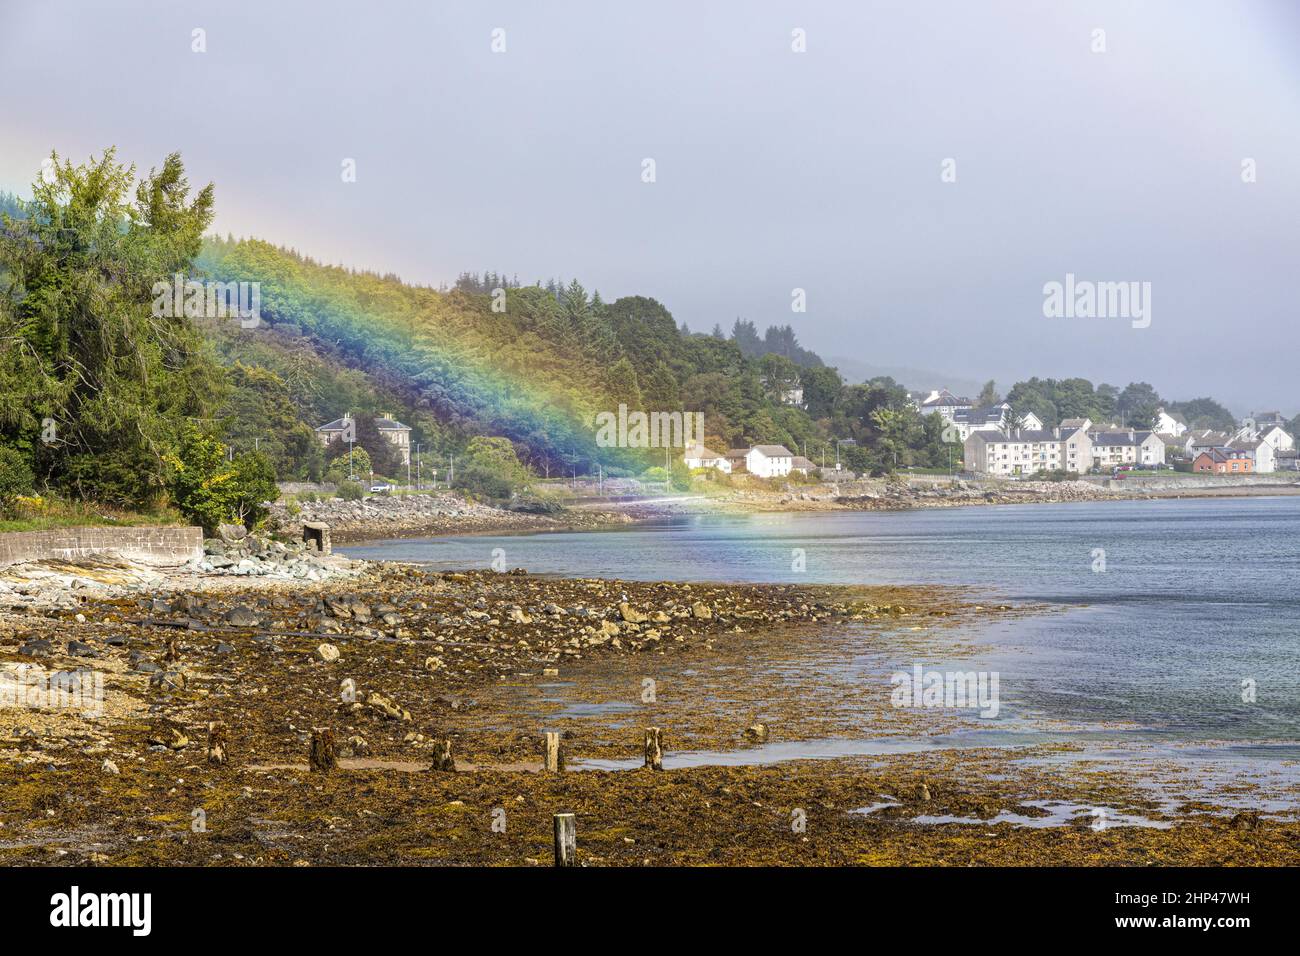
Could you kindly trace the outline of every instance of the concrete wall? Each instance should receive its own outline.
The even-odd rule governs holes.
[[[1189,474],[1183,473],[1178,477],[1154,475],[1144,475],[1140,472],[1130,472],[1125,479],[1115,480],[1105,476],[1085,476],[1084,480],[1118,490],[1141,491],[1174,491],[1248,486],[1294,486],[1300,483],[1300,474],[1277,472],[1262,474],[1228,474],[1224,475],[1204,473]]]
[[[203,556],[203,529],[196,527],[135,527],[129,528],[76,527],[48,531],[0,533],[0,566],[17,562],[46,559],[67,559],[111,552],[116,552],[126,558],[153,564],[181,564]]]

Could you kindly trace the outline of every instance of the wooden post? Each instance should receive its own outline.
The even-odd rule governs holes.
[[[452,742],[449,738],[440,741],[436,741],[434,746],[430,771],[436,771],[455,772],[455,762],[452,753]]]
[[[573,813],[553,814],[554,836],[554,866],[559,867],[571,867],[575,865],[576,849],[576,819]]]
[[[662,732],[660,727],[649,727],[645,729],[644,747],[645,767],[655,770],[663,770],[662,759],[663,755],[662,746]]]
[[[226,765],[228,758],[228,739],[225,724],[218,722],[209,722],[208,729],[207,758],[209,763],[216,765]]]
[[[545,770],[549,772],[561,772],[565,769],[564,758],[561,746],[561,734],[557,732],[546,732],[545,737]]]
[[[312,735],[310,757],[310,770],[318,772],[327,773],[336,770],[338,766],[334,736],[332,730],[328,728],[313,728]]]

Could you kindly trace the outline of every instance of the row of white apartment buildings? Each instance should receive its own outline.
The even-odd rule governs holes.
[[[972,431],[964,443],[965,469],[976,473],[997,476],[1021,476],[1041,472],[1062,471],[1081,474],[1093,468],[1110,469],[1119,466],[1153,466],[1164,462],[1165,444],[1154,431],[1096,429],[1088,419],[1068,419],[1053,429],[1010,429],[1006,431]]]

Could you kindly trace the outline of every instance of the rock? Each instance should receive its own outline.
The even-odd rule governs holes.
[[[247,529],[243,525],[227,524],[220,524],[217,529],[217,534],[220,541],[225,545],[234,544],[243,541],[248,535]]]
[[[339,650],[335,645],[327,643],[322,643],[316,648],[315,653],[316,658],[321,661],[327,663],[332,663],[337,661],[340,656]]]
[[[713,610],[706,604],[697,600],[692,606],[691,611],[692,616],[698,619],[711,619],[713,616]]]
[[[619,611],[623,621],[629,623],[642,623],[649,620],[649,616],[633,608],[630,604],[624,602],[619,605]]]
[[[748,740],[758,743],[763,743],[767,741],[769,736],[769,729],[766,724],[760,722],[752,725],[745,730],[743,736]]]
[[[234,653],[235,649],[231,644],[224,642],[218,642],[214,649],[216,654],[221,655],[228,655]]]
[[[120,771],[115,762],[106,758],[103,762],[101,768],[103,772],[113,775],[119,775]]]
[[[158,671],[154,673],[150,680],[150,686],[157,688],[166,692],[173,692],[183,690],[186,684],[186,678],[183,672],[178,670],[170,670],[164,671],[158,667]]]
[[[47,656],[52,653],[53,648],[51,642],[45,639],[35,639],[25,642],[19,649],[19,654],[26,656]]]
[[[599,626],[597,633],[604,636],[611,637],[618,636],[621,632],[619,626],[608,620],[602,619]]]
[[[931,793],[927,784],[923,782],[917,787],[917,799],[922,802],[929,802],[931,799]]]
[[[512,622],[524,624],[528,624],[532,623],[532,617],[528,615],[521,609],[517,607],[510,610],[509,614],[509,618]]]
[[[425,658],[424,665],[425,669],[432,672],[440,670],[445,665],[441,658],[434,656],[430,656]]]
[[[399,706],[392,700],[377,692],[372,692],[367,696],[366,703],[369,708],[376,711],[388,719],[410,722],[412,717],[409,712]]]
[[[69,640],[67,647],[68,655],[76,657],[85,657],[94,658],[99,656],[99,652],[86,643],[76,640]]]
[[[261,623],[258,615],[248,607],[241,605],[233,608],[225,614],[224,619],[227,624],[236,627],[256,627]]]

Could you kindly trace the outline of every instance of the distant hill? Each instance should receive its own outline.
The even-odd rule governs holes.
[[[923,391],[945,387],[956,395],[970,397],[977,396],[983,386],[984,382],[932,370],[901,366],[875,365],[853,359],[837,356],[826,359],[827,364],[838,369],[846,382],[854,383],[863,382],[879,377],[889,377],[913,391]]]

